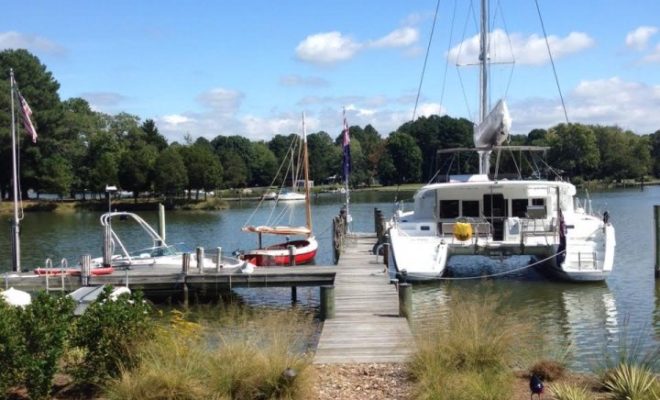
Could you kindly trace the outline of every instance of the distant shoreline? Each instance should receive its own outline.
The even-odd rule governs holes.
[[[199,200],[179,198],[175,199],[141,198],[136,202],[132,199],[125,198],[112,200],[112,207],[128,211],[146,211],[157,210],[158,204],[165,204],[167,209],[189,211],[212,211],[230,208],[230,203],[245,201],[258,201],[262,198],[251,194],[244,196],[235,196],[236,191],[241,189],[232,189],[227,192],[233,192],[233,196],[209,197],[205,200]],[[70,199],[44,199],[36,200],[32,199],[23,201],[23,211],[28,212],[66,212],[89,211],[107,211],[107,201],[94,199],[82,200]],[[642,182],[638,181],[608,182],[589,181],[576,185],[579,189],[600,190],[631,188],[640,188],[644,186],[653,186],[660,185],[660,178]],[[386,186],[376,186],[352,189],[352,192],[413,192],[422,187],[423,183]],[[7,200],[0,201],[0,215],[10,215],[13,211],[13,203]],[[312,196],[327,192],[317,190]]]

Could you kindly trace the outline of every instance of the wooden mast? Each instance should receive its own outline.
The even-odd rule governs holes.
[[[306,133],[305,120],[305,116],[303,112],[302,122],[303,134],[303,163],[304,175],[305,185],[304,183],[305,191],[306,220],[306,227],[310,230],[308,236],[312,236],[312,226],[311,207],[311,203],[309,181],[309,165],[307,144]]]

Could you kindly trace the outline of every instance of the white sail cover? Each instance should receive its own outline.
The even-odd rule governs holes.
[[[512,121],[508,109],[504,100],[500,99],[495,106],[482,122],[474,125],[474,146],[479,148],[496,146],[500,145],[508,138]]]

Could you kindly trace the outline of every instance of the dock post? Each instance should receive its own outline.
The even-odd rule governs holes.
[[[204,274],[204,264],[205,252],[203,247],[197,247],[196,249],[196,253],[197,267],[200,274]]]
[[[335,301],[334,286],[330,285],[325,285],[320,287],[320,319],[323,320],[331,319],[335,317]]]
[[[655,205],[654,208],[655,232],[655,277],[660,279],[660,205]]]
[[[183,283],[182,287],[184,307],[188,308],[189,302],[189,295],[187,283],[187,276],[189,271],[190,263],[190,253],[184,253],[182,256],[182,269]]]
[[[104,232],[103,255],[103,267],[111,267],[112,251],[112,230],[110,222],[104,227]]]
[[[215,271],[216,273],[219,272],[219,269],[222,268],[222,249],[221,247],[217,247],[216,250],[216,260]]]
[[[289,260],[289,266],[294,266],[296,265],[295,256],[294,252],[295,246],[291,245],[289,245],[288,247],[287,245]],[[297,302],[297,287],[295,286],[291,286],[291,300],[292,304],[298,303]]]
[[[406,283],[405,282],[398,285],[399,291],[398,290],[399,306],[399,316],[407,318],[410,323],[412,316],[412,284]]]
[[[389,265],[388,260],[389,262],[389,243],[384,243],[382,244],[383,248],[383,262],[385,266],[387,266]]]
[[[166,240],[166,235],[165,212],[165,208],[163,204],[159,202],[158,207],[158,233],[162,241],[159,245],[162,246]]]
[[[89,283],[89,278],[91,274],[91,255],[83,255],[81,259],[81,285],[86,287]]]

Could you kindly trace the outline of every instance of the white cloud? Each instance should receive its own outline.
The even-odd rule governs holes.
[[[424,116],[427,117],[433,115],[442,115],[446,114],[446,110],[441,104],[437,103],[422,103],[417,107],[416,117]]]
[[[41,52],[56,55],[61,55],[67,53],[64,47],[46,38],[35,35],[24,34],[13,31],[9,31],[7,32],[0,32],[0,50],[11,49],[18,49],[23,48],[35,52]]]
[[[395,30],[383,37],[371,42],[368,46],[376,48],[383,48],[406,47],[413,45],[419,40],[419,33],[417,29],[410,27],[404,27],[399,29]]]
[[[172,114],[170,115],[166,115],[162,117],[162,120],[166,123],[174,126],[184,124],[190,122],[191,120],[190,118],[183,115],[176,114]]]
[[[629,32],[626,36],[625,42],[627,47],[639,51],[644,50],[647,46],[649,40],[652,36],[658,32],[658,28],[650,26],[640,26],[633,31]]]
[[[199,95],[197,99],[201,104],[212,109],[215,112],[226,114],[234,113],[238,110],[244,97],[243,93],[234,90],[221,88],[215,88]]]
[[[653,51],[652,51],[648,54],[642,58],[642,62],[649,63],[660,63],[660,44],[657,44]]]
[[[518,64],[527,65],[542,65],[550,62],[544,37],[534,34],[526,36],[516,33],[507,36],[503,30],[497,29],[492,32],[490,36],[491,43],[489,56],[491,61],[498,62],[509,62],[513,60]],[[594,46],[594,40],[586,34],[579,32],[571,32],[568,36],[561,38],[554,35],[548,36],[548,40],[554,60],[586,49]],[[452,48],[448,54],[450,61],[459,64],[469,64],[477,62],[479,53],[479,36],[475,35]]]
[[[300,60],[322,65],[327,64],[332,64],[352,58],[358,52],[362,46],[349,37],[346,37],[337,31],[321,33],[308,36],[296,47],[296,55]]]
[[[293,74],[291,75],[287,75],[280,77],[279,81],[281,85],[286,86],[301,86],[322,87],[329,86],[329,82],[321,77],[311,76],[302,76]]]
[[[352,58],[361,51],[368,48],[376,49],[381,48],[409,48],[417,43],[419,39],[419,33],[417,29],[408,26],[397,29],[378,39],[361,42],[355,40],[337,31],[314,34],[306,37],[303,41],[299,43],[295,50],[296,57],[301,61],[308,62],[319,65],[331,65],[339,62],[348,60]],[[419,54],[415,51],[409,51],[405,54]]]
[[[590,124],[617,125],[625,129],[629,129],[639,134],[651,133],[660,128],[660,115],[657,111],[660,107],[660,85],[649,85],[644,83],[625,81],[617,77],[607,79],[588,81],[582,81],[567,97],[567,112],[570,121]],[[511,111],[514,121],[513,129],[517,133],[527,134],[533,128],[546,128],[565,121],[563,112],[559,100],[539,99],[533,99],[512,104]]]

